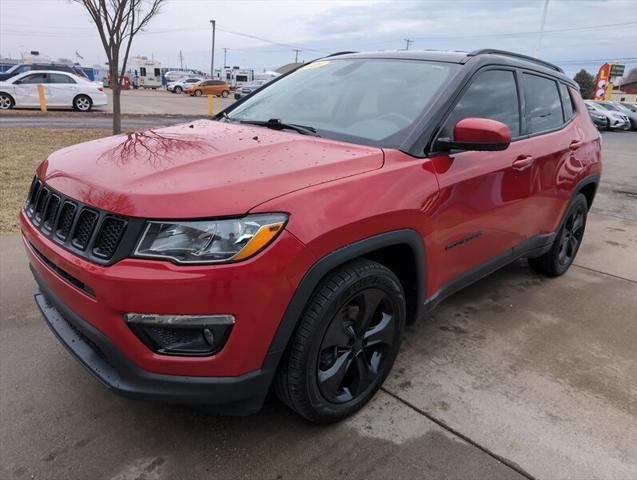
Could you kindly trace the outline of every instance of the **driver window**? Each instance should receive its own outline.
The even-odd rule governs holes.
[[[501,122],[510,127],[512,138],[520,137],[520,118],[518,97],[514,73],[510,71],[498,70],[489,70],[478,75],[464,93],[445,123],[439,135],[440,138],[447,137],[453,140],[453,128],[457,122],[465,118],[472,117],[486,118]]]
[[[15,83],[22,84],[42,84],[47,83],[46,74],[34,74],[26,76],[17,82]]]

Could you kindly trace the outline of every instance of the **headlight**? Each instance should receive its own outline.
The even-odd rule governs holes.
[[[271,243],[282,230],[287,220],[287,216],[283,214],[257,214],[235,219],[188,221],[149,221],[143,235],[137,245],[134,255],[138,257],[163,259],[185,264],[232,262],[243,260],[254,255]]]

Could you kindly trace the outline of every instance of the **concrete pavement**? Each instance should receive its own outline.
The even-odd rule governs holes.
[[[74,361],[48,330],[32,300],[33,285],[17,235],[0,237],[0,330],[0,478],[86,478],[127,479],[210,478],[601,478],[637,479],[637,322],[637,219],[635,215],[637,199],[616,191],[637,191],[637,135],[630,133],[604,134],[605,173],[576,263],[563,278],[551,279],[532,273],[524,261],[517,262],[445,301],[429,320],[408,327],[399,359],[382,392],[358,416],[328,428],[308,425],[272,399],[261,413],[247,418],[212,417],[189,409],[140,403],[120,398],[107,391]]]

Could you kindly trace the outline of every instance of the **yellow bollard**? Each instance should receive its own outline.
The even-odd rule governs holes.
[[[44,86],[42,84],[38,84],[37,87],[38,92],[39,96],[40,107],[42,112],[47,112],[47,108],[46,103]]]
[[[208,116],[212,116],[214,108],[213,109],[214,103],[214,96],[212,95],[208,95]]]

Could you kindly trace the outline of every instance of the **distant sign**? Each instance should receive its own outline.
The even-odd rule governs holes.
[[[610,78],[611,77],[622,77],[624,73],[625,69],[625,65],[617,64],[611,64]]]

